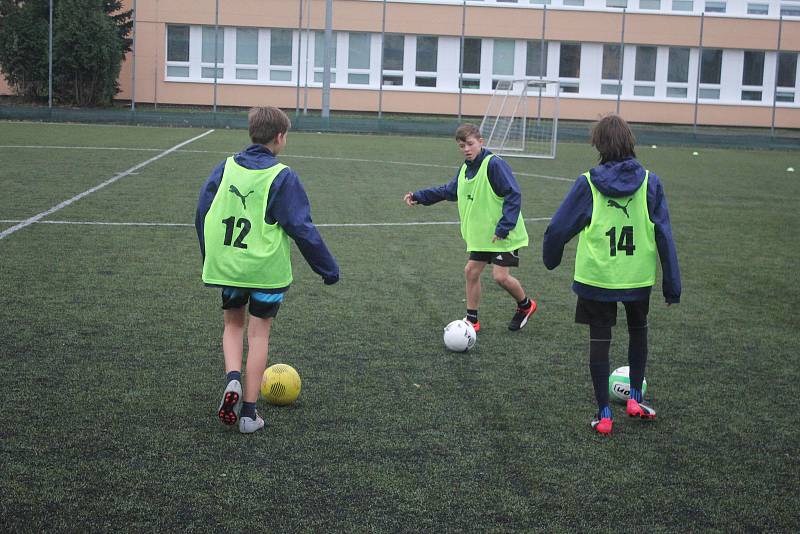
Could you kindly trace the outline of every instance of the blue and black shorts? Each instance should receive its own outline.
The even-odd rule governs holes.
[[[249,302],[248,312],[252,315],[259,318],[272,318],[276,316],[281,303],[284,297],[284,293],[269,293],[263,290],[248,288],[226,287],[222,289],[222,307],[224,310],[229,309],[239,309]]]

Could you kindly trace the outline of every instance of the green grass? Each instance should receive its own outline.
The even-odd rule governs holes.
[[[800,379],[797,265],[800,181],[787,167],[800,168],[798,152],[726,150],[640,147],[639,160],[661,176],[668,196],[685,290],[680,306],[664,307],[657,288],[652,301],[648,384],[659,418],[652,425],[624,419],[620,407],[613,437],[593,436],[587,424],[595,406],[587,366],[588,332],[573,322],[575,298],[570,289],[574,242],[559,269],[548,273],[541,264],[540,247],[546,221],[527,223],[532,242],[516,274],[541,307],[529,326],[517,334],[505,330],[514,305],[485,275],[478,346],[466,355],[445,352],[440,328],[464,314],[463,266],[466,258],[456,225],[319,228],[341,265],[342,282],[326,287],[295,252],[295,283],[275,323],[270,346],[271,362],[294,365],[303,378],[303,394],[290,408],[260,405],[268,431],[245,437],[220,426],[214,414],[223,386],[219,294],[202,286],[193,217],[199,187],[217,161],[247,144],[243,131],[217,131],[44,218],[48,221],[186,224],[178,226],[32,224],[0,240],[0,389],[5,413],[0,431],[0,523],[5,531],[428,531],[797,531],[800,448],[795,388]],[[284,161],[298,171],[309,193],[316,223],[456,221],[455,204],[409,209],[400,202],[403,192],[447,181],[461,158],[451,139],[291,133]],[[0,232],[203,132],[196,130],[0,122],[2,145],[35,145],[43,148],[0,148]],[[574,178],[596,161],[590,146],[561,144],[556,161],[511,160],[522,187],[525,217],[550,217],[571,185],[533,175]],[[622,313],[612,350],[612,367],[626,364],[627,333]],[[49,146],[147,148],[153,151],[44,148]]]

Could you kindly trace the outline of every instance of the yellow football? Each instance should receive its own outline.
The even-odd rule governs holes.
[[[267,368],[264,373],[261,385],[261,393],[263,398],[271,404],[278,405],[288,405],[294,402],[300,394],[301,388],[301,380],[299,375],[294,368],[286,364],[276,364]]]

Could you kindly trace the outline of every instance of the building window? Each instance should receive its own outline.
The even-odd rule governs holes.
[[[693,11],[693,0],[673,0],[672,5],[672,10],[675,11],[689,12]]]
[[[627,4],[628,4],[627,0],[606,0],[606,7],[609,8],[627,8]]]
[[[348,73],[347,84],[368,85],[370,82],[370,49],[371,35],[367,33],[349,33],[348,56]]]
[[[784,16],[796,17],[800,17],[800,3],[790,3],[780,3],[780,14]]]
[[[779,54],[778,67],[778,87],[795,87],[798,58],[798,54],[795,52],[782,52]]]
[[[679,47],[669,47],[667,79],[667,90],[666,95],[670,98],[686,98],[688,95],[688,77],[690,52],[689,48]]]
[[[603,51],[601,77],[602,81],[601,86],[601,95],[611,95],[618,96],[621,92],[621,84],[620,80],[621,74],[621,58],[620,56],[621,46],[617,44],[603,44]]]
[[[269,78],[273,81],[291,81],[292,77],[292,65],[293,31],[289,29],[272,29],[270,32],[270,73]]]
[[[579,87],[581,50],[581,43],[576,43],[562,42],[560,46],[559,71],[559,78],[561,78],[561,91],[565,93],[579,93]]]
[[[481,44],[481,39],[473,38],[465,38],[463,45],[462,78],[461,83],[461,88],[474,89],[480,89],[480,83]]]
[[[701,61],[700,84],[698,97],[704,99],[720,99],[720,88],[722,57],[722,49],[703,49],[701,57]]]
[[[224,61],[224,28],[220,27],[206,26],[202,26],[202,33],[201,72],[201,78],[223,78],[223,73],[224,69],[220,66]]]
[[[323,83],[325,54],[326,49],[325,42],[325,32],[317,31],[314,38],[315,42],[314,59],[314,82],[319,83]],[[331,83],[336,83],[337,44],[338,38],[338,33],[333,31],[331,40],[330,57]]]
[[[326,49],[325,44],[325,32],[317,30],[314,34],[314,83],[323,83],[325,53]],[[336,83],[336,57],[338,33],[334,32],[332,34],[330,54],[331,68],[331,83]]]
[[[700,83],[709,84],[720,84],[721,77],[722,51],[721,49],[705,49],[702,51]]]
[[[655,96],[655,79],[657,56],[657,48],[649,46],[637,46],[636,49],[634,81],[635,79],[634,90],[634,96]]]
[[[620,67],[621,63],[621,46],[617,44],[604,44],[603,47],[602,72],[602,80],[619,80],[621,71]]]
[[[639,5],[640,10],[661,10],[661,0],[640,0]]]
[[[168,77],[189,77],[189,48],[190,44],[189,31],[189,26],[167,25],[167,61],[166,72]]]
[[[513,78],[514,70],[515,48],[515,41],[506,39],[495,39],[493,45],[493,61],[492,72],[493,76],[492,87],[495,88],[497,80],[503,78],[508,79]]]
[[[189,62],[189,26],[183,26],[167,25],[167,61]]]
[[[383,45],[383,66],[382,81],[383,85],[389,85],[394,86],[403,85],[403,75],[405,36],[398,34],[385,34]]]
[[[715,1],[707,0],[705,3],[705,13],[726,13],[726,2],[722,1]]]
[[[540,41],[527,41],[526,52],[526,76],[534,76],[545,77],[547,73],[547,53],[548,43]]]
[[[747,13],[757,15],[768,15],[769,9],[769,4],[757,3],[747,3]]]
[[[236,78],[254,80],[258,78],[258,44],[259,30],[255,28],[237,28],[236,33]]]
[[[437,83],[438,55],[438,37],[432,36],[417,36],[416,41],[416,58],[415,85],[419,87],[436,87]]]
[[[741,99],[749,101],[762,101],[763,79],[765,56],[765,51],[745,51],[742,78],[742,90]]]
[[[584,5],[584,0],[563,0],[562,4],[565,6],[576,7],[583,7]],[[549,0],[548,1],[547,3],[550,3]]]
[[[798,55],[796,52],[780,52],[778,59],[778,68],[776,102],[794,102],[795,95]]]

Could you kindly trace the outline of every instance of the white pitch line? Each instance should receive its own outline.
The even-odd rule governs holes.
[[[127,170],[117,174],[111,178],[81,193],[54,206],[47,210],[25,220],[1,232],[0,233],[0,240],[15,232],[30,225],[51,214],[109,185],[147,165],[171,153],[188,144],[214,132],[212,129],[188,140],[182,142],[141,163],[134,166]]]
[[[113,226],[165,227],[194,227],[194,224],[184,223],[159,223],[137,222],[112,222],[90,221],[69,221],[43,220],[45,221],[34,221],[39,224],[70,225],[90,225]],[[382,227],[405,226],[448,225],[459,225],[460,221],[424,221],[422,222],[390,222],[368,223],[326,223],[314,224],[318,227]],[[524,222],[534,222],[549,221],[550,217],[542,217],[538,218],[525,218]],[[15,220],[0,220],[0,223],[15,223],[21,221]]]
[[[373,160],[368,159],[336,157],[305,155],[282,154],[281,157],[303,159],[316,159],[333,161],[369,163],[422,167],[454,169],[455,165],[445,165],[417,162]],[[47,146],[25,145],[0,145],[0,149],[16,148],[27,149],[57,149],[90,150],[147,151],[157,151],[161,149],[146,148],[112,147],[70,146]],[[573,182],[573,178],[562,177],[520,172],[513,173],[518,176],[526,176],[558,181]],[[189,149],[177,151],[183,153],[220,154],[230,155],[233,153],[229,151],[195,150]]]

